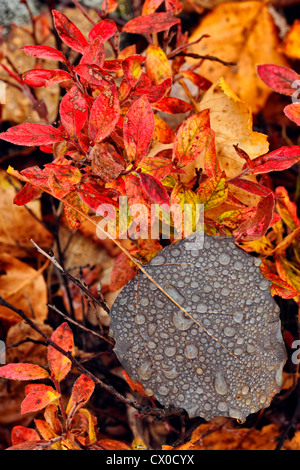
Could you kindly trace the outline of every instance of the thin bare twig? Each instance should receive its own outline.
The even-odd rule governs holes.
[[[86,294],[91,300],[102,308],[109,314],[110,310],[108,306],[104,300],[97,299],[82,283],[81,281],[73,276],[62,267],[58,262],[53,255],[54,254],[49,254],[47,253],[41,248],[31,239],[30,241],[34,245],[38,252],[42,254],[52,262],[53,264],[62,274],[64,276],[70,280]]]
[[[61,316],[67,321],[73,324],[84,331],[97,337],[107,342],[112,345],[114,345],[114,341],[113,339],[100,334],[86,327],[62,312],[55,306],[50,304],[46,305],[52,310],[57,313]]]

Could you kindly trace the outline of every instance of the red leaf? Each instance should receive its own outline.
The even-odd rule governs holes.
[[[264,155],[258,157],[252,160],[252,167],[247,170],[247,174],[258,174],[267,173],[271,171],[281,171],[291,167],[293,165],[300,160],[300,146],[292,146],[290,147],[282,147],[276,150]],[[247,168],[247,164],[244,164],[243,170]]]
[[[101,179],[106,182],[111,182],[116,179],[125,168],[125,163],[123,159],[119,156],[112,145],[101,143],[103,144],[96,144],[91,150],[89,154],[91,161],[92,172],[97,175],[101,176]]]
[[[52,388],[52,390],[41,390],[32,392],[27,395],[23,401],[21,405],[21,414],[38,411],[44,408],[51,403],[57,401],[59,397],[59,393]]]
[[[89,133],[90,137],[94,140],[94,144],[100,142],[108,136],[114,129],[119,119],[120,113],[120,107],[117,93],[117,89],[115,85],[114,85],[101,93],[94,103],[90,113],[89,128]]]
[[[270,193],[272,193],[272,190],[262,185],[249,180],[246,180],[238,178],[236,179],[230,180],[229,183],[230,184],[243,190],[256,195],[263,197],[267,196]]]
[[[131,20],[123,26],[123,31],[128,33],[139,34],[149,34],[156,33],[167,30],[176,24],[180,23],[179,19],[169,12],[160,12],[158,13],[153,13],[138,17]]]
[[[293,103],[288,105],[284,108],[284,112],[288,118],[294,122],[299,126],[300,126],[300,103]]]
[[[30,86],[34,88],[39,87],[47,87],[57,83],[60,83],[71,80],[71,76],[68,72],[61,70],[32,69],[34,70],[26,72],[22,75],[25,83]]]
[[[148,152],[153,134],[155,124],[153,112],[146,96],[142,96],[132,105],[125,116],[123,129],[124,133],[124,143],[128,158],[132,162],[138,163]]]
[[[101,38],[96,38],[85,50],[82,57],[80,61],[80,64],[94,64],[100,67],[103,65],[105,57],[105,48],[104,46]]]
[[[49,345],[48,350],[48,361],[51,371],[51,375],[55,380],[59,382],[64,379],[70,370],[72,364],[70,359],[53,347]],[[59,346],[65,351],[70,353],[74,356],[74,341],[72,332],[66,322],[64,322],[54,331],[50,339]]]
[[[32,167],[26,168],[25,169],[21,171],[21,175],[28,179],[29,180],[36,186],[42,190],[48,190],[49,188],[48,182],[49,174],[45,169],[41,169],[40,167],[36,166]]]
[[[28,146],[33,146],[53,144],[53,143],[58,142],[64,139],[60,131],[57,129],[49,125],[43,124],[28,123],[25,123],[9,128],[6,132],[0,133],[0,139],[7,141],[14,144]]]
[[[180,13],[183,7],[182,3],[178,0],[165,0],[166,9],[167,11],[171,11],[175,15]]]
[[[209,89],[212,84],[210,81],[198,74],[190,70],[186,70],[184,71],[180,71],[180,74],[184,77],[188,79],[200,89],[198,90],[206,91]]]
[[[68,93],[64,95],[60,105],[60,115],[61,121],[64,127],[67,132],[72,138],[76,139],[77,134],[82,130],[86,122],[88,117],[88,113],[87,104],[84,96],[75,85]]]
[[[37,365],[32,364],[28,363],[10,363],[0,368],[0,376],[7,379],[18,380],[36,380],[48,378],[49,376],[48,372],[44,369]]]
[[[39,441],[40,439],[39,435],[37,433],[34,429],[27,428],[23,426],[17,425],[12,429],[11,434],[11,440],[13,445],[18,445],[28,441]]]
[[[71,48],[78,52],[83,53],[85,48],[88,46],[88,42],[78,28],[62,13],[56,10],[52,10],[53,18],[55,27],[58,34],[63,42]]]
[[[75,72],[81,77],[88,81],[89,84],[92,84],[96,86],[102,91],[106,88],[109,87],[109,82],[106,80],[108,79],[107,75],[103,76],[104,71],[99,67],[94,64],[95,65],[85,64],[80,64],[74,68]]]
[[[18,192],[14,199],[14,204],[21,206],[26,204],[32,200],[33,200],[42,194],[42,190],[39,189],[35,187],[28,183],[26,183],[22,189]]]
[[[140,180],[143,188],[149,199],[155,203],[160,205],[164,204],[169,207],[170,203],[170,197],[162,183],[157,179],[155,177],[151,176],[146,173],[140,173]]]
[[[193,115],[185,120],[178,130],[174,141],[173,156],[179,167],[183,167],[195,160],[200,155],[207,145],[212,135],[212,131],[210,127],[209,110],[206,109]]]
[[[54,47],[46,46],[39,45],[37,46],[25,46],[21,48],[29,55],[40,58],[45,59],[49,59],[59,61],[64,63],[68,62],[64,55],[59,51],[53,48]]]
[[[86,183],[81,185],[79,190],[77,192],[81,200],[91,209],[97,213],[102,215],[101,206],[104,205],[104,212],[108,212],[108,217],[114,219],[116,215],[115,209],[116,203],[111,197],[107,196],[107,190],[96,184]]]
[[[191,104],[187,102],[177,98],[169,97],[164,97],[164,98],[153,104],[152,105],[153,108],[159,111],[168,113],[172,114],[181,113],[186,113],[191,111],[195,108]]]
[[[162,100],[166,94],[170,91],[172,85],[172,81],[169,77],[161,83],[157,85],[151,85],[141,86],[141,79],[138,81],[137,85],[133,91],[133,96],[139,96],[146,95],[150,103],[155,103],[158,101]],[[156,106],[151,106],[154,107]]]
[[[233,234],[237,242],[245,242],[257,240],[263,237],[268,229],[272,221],[273,216],[274,202],[275,202],[273,193],[272,192],[260,201],[255,209],[254,215],[241,224],[238,228]]]
[[[123,73],[125,78],[132,88],[134,88],[138,81],[141,75],[142,71],[141,64],[145,61],[145,57],[140,55],[134,55],[125,59],[122,64]]]
[[[74,384],[71,395],[70,400],[67,407],[67,415],[74,407],[78,408],[84,406],[90,398],[94,391],[95,385],[94,381],[87,376],[83,374],[81,374]]]
[[[137,269],[129,259],[127,255],[122,253],[115,258],[110,280],[110,290],[113,292],[119,289],[129,282],[135,275],[137,271]]]
[[[115,22],[109,19],[106,19],[96,24],[92,29],[89,34],[89,41],[92,42],[97,38],[99,37],[101,38],[103,43],[114,35],[117,30],[117,28]]]
[[[273,90],[279,93],[290,96],[294,94],[297,86],[292,87],[295,82],[300,80],[300,75],[288,68],[283,66],[268,64],[260,65],[256,68],[260,77],[264,82],[268,86]]]

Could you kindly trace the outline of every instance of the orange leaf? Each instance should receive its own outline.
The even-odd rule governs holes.
[[[48,348],[48,361],[51,371],[51,375],[55,380],[59,382],[65,378],[71,368],[71,360],[54,348],[55,347],[50,346]],[[51,340],[54,342],[64,350],[74,355],[74,341],[72,332],[66,322],[63,322],[54,332],[51,337]]]
[[[83,406],[89,399],[93,393],[95,386],[94,381],[85,375],[81,374],[74,384],[73,387],[71,396],[66,410],[68,415],[75,407],[77,408]]]
[[[36,380],[48,378],[49,376],[48,372],[39,366],[37,365],[25,363],[12,363],[4,366],[0,368],[0,376],[7,379],[20,380]]]

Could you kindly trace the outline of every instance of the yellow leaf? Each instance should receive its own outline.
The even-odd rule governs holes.
[[[205,16],[190,38],[190,43],[204,34],[208,34],[211,37],[202,39],[199,43],[191,47],[191,51],[198,54],[216,56],[224,61],[235,62],[237,66],[225,66],[221,63],[205,60],[201,67],[201,75],[213,82],[222,76],[239,97],[247,102],[252,108],[254,113],[260,112],[271,92],[260,79],[256,71],[257,65],[267,63],[288,66],[286,59],[277,49],[279,41],[273,19],[266,3],[259,1],[247,1],[243,2],[226,2],[219,5]]]
[[[166,78],[172,78],[172,69],[167,57],[163,50],[159,46],[152,44],[147,47],[146,53],[145,70],[147,74],[151,80],[153,84],[159,84],[163,82]]]

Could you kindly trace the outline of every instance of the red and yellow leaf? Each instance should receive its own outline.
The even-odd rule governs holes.
[[[95,385],[94,381],[85,375],[81,374],[74,384],[73,387],[70,399],[68,403],[66,411],[67,415],[75,408],[77,409],[85,405],[90,398],[94,391]]]
[[[185,120],[178,130],[174,141],[173,158],[179,167],[183,167],[195,160],[202,152],[206,147],[212,135],[212,131],[210,127],[209,114],[209,110],[204,110],[193,115]]]
[[[145,70],[147,74],[150,78],[152,83],[157,84],[161,83],[168,78],[172,78],[173,75],[171,66],[167,57],[164,51],[157,45],[152,44],[147,47],[146,53]]]
[[[21,405],[21,415],[29,412],[35,412],[40,410],[44,408],[51,403],[56,402],[60,396],[60,394],[52,388],[52,390],[46,390],[48,391],[43,390],[37,391],[32,392],[27,395],[26,396]]]

